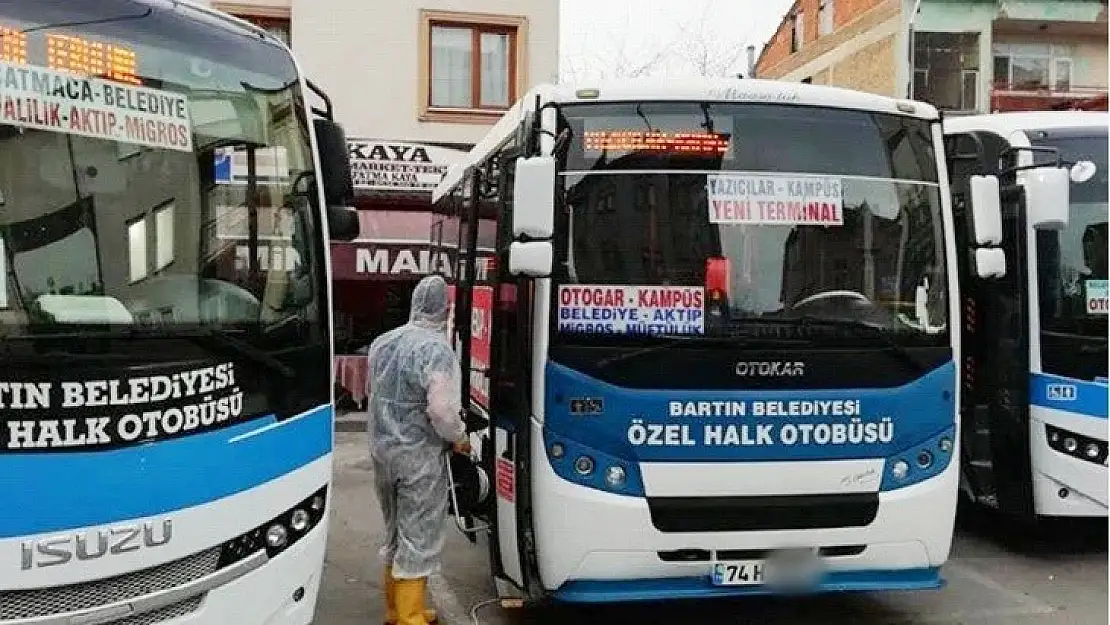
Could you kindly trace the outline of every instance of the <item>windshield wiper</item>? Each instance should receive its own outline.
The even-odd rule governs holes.
[[[1043,335],[1054,338],[1081,342],[1079,349],[1080,353],[1087,354],[1105,353],[1108,349],[1108,338],[1105,336],[1101,336],[1072,332],[1042,330]]]
[[[199,330],[192,330],[168,335],[189,339],[203,346],[219,349],[224,348],[239,356],[243,357],[289,380],[295,379],[296,371],[266,351],[239,339],[225,331],[214,327],[206,327]]]
[[[619,354],[597,361],[596,366],[599,368],[605,368],[613,364],[672,347],[685,342],[700,342],[704,340],[710,342],[716,342],[718,339],[696,335],[677,335],[659,334],[661,335],[651,335],[662,342],[633,351]]]
[[[808,314],[804,315],[776,318],[766,318],[744,319],[741,323],[748,322],[800,326],[814,325],[846,329],[859,337],[878,339],[890,351],[896,355],[918,372],[923,372],[926,368],[913,354],[910,350],[894,339],[886,332],[880,328],[861,321],[852,319],[822,317]]]
[[[604,368],[616,363],[673,347],[683,343],[696,343],[700,345],[714,345],[733,348],[750,346],[757,343],[790,344],[809,343],[809,341],[770,339],[753,340],[745,337],[720,337],[700,335],[677,335],[663,334],[661,335],[652,335],[653,338],[660,339],[660,343],[599,360],[595,365],[599,368]]]
[[[41,340],[45,341],[68,340],[74,341],[104,339],[185,339],[208,349],[224,349],[262,366],[286,379],[294,379],[297,373],[290,367],[266,351],[248,343],[223,330],[213,327],[203,327],[198,329],[185,329],[170,331],[153,331],[134,328],[115,328],[110,330],[16,335],[10,336],[0,336],[0,342],[7,340]]]

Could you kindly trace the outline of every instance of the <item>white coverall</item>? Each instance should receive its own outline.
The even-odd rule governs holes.
[[[386,537],[378,554],[397,580],[426,578],[438,569],[438,557],[444,543],[449,484],[443,455],[446,444],[464,441],[467,433],[461,415],[461,369],[446,334],[448,307],[446,283],[438,276],[429,276],[420,281],[413,291],[409,322],[380,336],[372,342],[368,354],[368,433],[377,494],[386,525]]]

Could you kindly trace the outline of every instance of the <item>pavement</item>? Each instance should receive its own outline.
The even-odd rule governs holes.
[[[451,527],[443,559],[443,572],[431,580],[432,601],[440,612],[442,625],[596,625],[622,623],[645,625],[708,623],[715,625],[1100,625],[1108,624],[1108,594],[1107,522],[1064,523],[1038,532],[1009,529],[1001,532],[987,532],[988,519],[973,513],[960,518],[952,558],[943,571],[949,584],[943,590],[914,593],[903,592],[832,595],[801,599],[759,598],[596,607],[552,606],[527,610],[504,610],[495,604],[481,607],[476,622],[470,616],[471,607],[495,596],[488,574],[485,540],[472,544]],[[363,625],[383,623],[383,611],[376,546],[383,527],[372,487],[364,429],[356,412],[337,428],[333,511],[329,547],[315,625]]]

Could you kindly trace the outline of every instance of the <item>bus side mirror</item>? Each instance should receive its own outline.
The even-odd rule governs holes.
[[[529,158],[518,158],[515,164],[513,198],[512,223],[514,239],[524,236],[534,239],[547,239],[552,236],[554,228],[555,195],[554,188],[556,167],[554,158],[549,156],[540,156]]]
[[[974,269],[977,276],[982,279],[993,279],[1003,277],[1006,272],[1006,259],[1004,251],[996,246],[1000,244],[1002,239],[1002,220],[1000,186],[997,176],[975,176],[970,177],[971,214],[976,248],[974,252]]]
[[[1068,168],[1056,167],[1039,167],[1022,172],[1019,183],[1025,190],[1025,207],[1028,221],[1033,228],[1040,230],[1062,230],[1067,226],[1069,218],[1071,173]]]
[[[511,275],[522,275],[535,278],[546,277],[550,275],[553,263],[553,248],[551,243],[546,241],[533,241],[529,242],[512,242],[509,251],[509,271]]]
[[[359,235],[359,222],[357,212],[347,207],[353,199],[353,184],[349,159],[349,153],[344,129],[341,125],[328,119],[316,118],[313,122],[319,150],[320,167],[319,178],[323,188],[326,204],[329,239],[337,241],[351,241]]]
[[[1005,276],[1006,272],[1006,259],[1005,252],[1000,248],[988,248],[982,247],[975,250],[974,261],[976,275],[982,279],[996,279]]]
[[[998,178],[994,176],[981,176],[977,175],[970,178],[970,194],[972,215],[973,233],[975,241],[978,246],[989,246],[1001,244],[1002,236],[1002,224],[1000,188]]]

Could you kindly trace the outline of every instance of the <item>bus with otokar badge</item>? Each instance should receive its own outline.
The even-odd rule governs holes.
[[[1041,111],[961,117],[944,121],[953,163],[951,175],[958,221],[973,189],[969,184],[979,176],[996,177],[1001,186],[982,188],[981,202],[998,202],[1002,208],[1002,245],[1008,263],[1005,280],[983,282],[974,278],[968,263],[962,263],[964,374],[961,493],[971,502],[1026,524],[1047,517],[1107,517],[1107,407],[1108,215],[1107,118],[1104,112]]]
[[[826,87],[759,80],[697,79],[536,87],[514,105],[435,190],[432,246],[452,260],[453,336],[469,385],[462,400],[473,427],[474,457],[450,455],[451,507],[461,531],[487,535],[492,577],[507,605],[537,601],[598,602],[717,597],[756,593],[930,589],[942,587],[941,568],[949,556],[957,500],[961,358],[959,264],[940,114],[928,104]],[[1003,276],[999,204],[980,192],[967,220],[974,275],[986,281]],[[493,259],[477,253],[482,240],[495,241]],[[979,191],[997,180],[985,175],[970,183]]]
[[[328,240],[350,240],[357,234],[345,140],[327,97],[303,77],[288,47],[258,27],[204,7],[144,0],[36,0],[0,4],[0,374],[0,625],[307,624],[313,621],[322,572],[331,498],[333,428],[331,295]],[[309,107],[310,90],[326,103],[323,108]],[[261,262],[272,254],[293,262]]]

